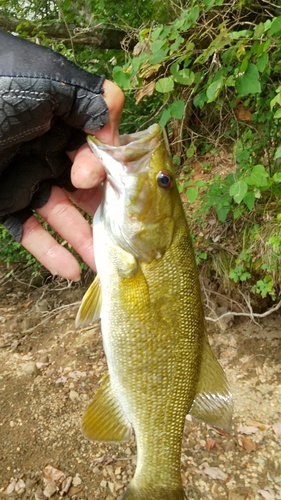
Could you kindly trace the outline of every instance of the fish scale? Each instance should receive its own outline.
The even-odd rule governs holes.
[[[103,343],[108,365],[108,373],[83,418],[83,432],[89,439],[105,441],[120,441],[128,439],[133,428],[137,445],[137,467],[133,478],[123,496],[124,500],[181,500],[185,499],[180,472],[181,448],[185,419],[188,412],[213,424],[228,427],[232,412],[232,397],[224,374],[208,345],[198,275],[188,227],[179,194],[177,190],[171,160],[160,139],[159,128],[156,124],[144,132],[125,137],[129,144],[116,148],[107,146],[94,139],[89,139],[89,143],[104,165],[107,173],[104,199],[94,218],[95,254],[98,276],[82,302],[76,322],[81,325],[98,317],[100,312]],[[158,174],[165,177],[163,186]],[[145,155],[141,152],[145,142]]]

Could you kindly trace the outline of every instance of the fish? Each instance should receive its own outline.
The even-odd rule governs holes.
[[[88,136],[88,143],[106,170],[103,199],[94,217],[94,251],[98,274],[83,299],[76,318],[76,326],[83,326],[101,318],[101,328],[108,369],[97,392],[85,412],[81,429],[88,439],[104,442],[120,442],[128,440],[134,431],[137,448],[137,463],[135,473],[121,500],[182,500],[186,498],[181,478],[180,463],[184,424],[188,413],[217,427],[229,428],[233,409],[232,394],[224,372],[214,355],[208,342],[198,274],[191,237],[177,185],[171,157],[163,142],[159,125],[154,123],[147,130],[120,136],[120,146],[106,145],[94,137]]]

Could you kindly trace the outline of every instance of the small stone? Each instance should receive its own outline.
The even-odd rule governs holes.
[[[16,480],[13,480],[8,486],[6,490],[6,494],[8,495],[12,493],[15,489],[16,484]]]
[[[37,479],[29,479],[29,477],[26,481],[26,489],[27,491],[31,490],[36,483],[37,483]]]
[[[68,476],[62,483],[61,492],[59,493],[64,494],[66,494],[69,490],[72,483],[72,478],[73,480],[72,476]]]
[[[27,330],[28,330],[34,326],[35,326],[35,322],[33,318],[24,318],[20,325],[21,330],[24,332]]]
[[[49,498],[55,494],[57,490],[57,487],[55,482],[54,481],[50,481],[45,488],[43,492],[43,493],[45,496],[45,497]]]
[[[45,376],[48,378],[50,378],[54,375],[55,371],[56,370],[52,367],[48,367],[50,368],[47,368],[45,372]]]
[[[114,483],[109,481],[108,482],[108,486],[112,494],[114,491]]]
[[[82,489],[78,487],[74,487],[72,485],[68,493],[69,498],[70,497],[73,497],[77,495],[81,490]]]
[[[36,309],[40,312],[46,312],[50,310],[50,308],[51,304],[46,299],[42,299],[42,300],[37,302],[36,307]]]
[[[46,496],[44,495],[42,490],[39,487],[34,494],[35,500],[46,500]]]
[[[72,481],[73,486],[79,486],[82,482],[81,478],[79,476],[75,476]]]
[[[50,361],[49,355],[45,354],[41,356],[40,357],[38,360],[38,362],[44,364],[48,364]]]
[[[76,391],[72,390],[69,393],[69,398],[73,401],[77,400],[79,398],[79,394]]]
[[[25,363],[21,366],[21,370],[25,376],[35,377],[39,375],[40,373],[40,371],[37,366],[35,362],[31,361],[31,362]]]
[[[19,495],[21,490],[22,493],[25,489],[25,484],[23,480],[21,479],[19,479],[16,484],[15,487],[15,492],[16,490]]]

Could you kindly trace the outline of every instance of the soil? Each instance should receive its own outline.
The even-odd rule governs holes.
[[[136,462],[136,447],[133,440],[123,445],[109,445],[88,442],[82,435],[80,425],[83,412],[95,392],[106,369],[99,324],[79,330],[75,329],[74,322],[79,303],[86,289],[80,285],[72,285],[60,280],[49,281],[39,288],[15,278],[5,278],[6,270],[0,270],[0,498],[44,500],[48,498],[57,499],[63,495],[65,499],[108,500],[120,499],[125,488],[133,475]],[[182,450],[182,478],[188,500],[223,499],[234,500],[281,499],[281,319],[278,311],[255,324],[246,318],[234,317],[234,322],[221,329],[217,324],[208,323],[211,344],[230,381],[235,401],[235,408],[231,431],[227,434],[187,417]]]

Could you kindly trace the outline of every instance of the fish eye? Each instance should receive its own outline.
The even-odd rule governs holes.
[[[173,178],[169,172],[165,171],[160,171],[157,176],[157,180],[159,187],[164,188],[162,189],[168,190],[172,188],[173,184]]]

